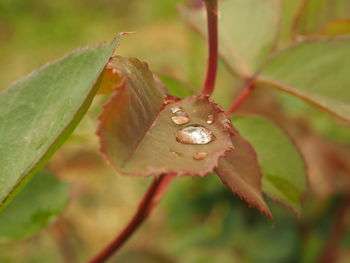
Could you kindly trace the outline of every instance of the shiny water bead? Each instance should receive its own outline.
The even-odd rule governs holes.
[[[214,116],[211,114],[207,116],[207,119],[206,123],[208,124],[212,124],[214,121]]]
[[[206,152],[197,152],[193,157],[193,159],[198,160],[202,160],[209,154]]]
[[[172,116],[171,118],[173,122],[174,123],[178,125],[182,125],[188,123],[190,120],[188,116],[179,116],[175,115],[177,116]]]
[[[187,127],[177,130],[175,135],[178,142],[185,144],[206,144],[211,142],[215,140],[216,138],[214,134],[208,129],[202,126],[198,125],[192,125]]]

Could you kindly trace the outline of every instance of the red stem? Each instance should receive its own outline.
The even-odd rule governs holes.
[[[203,89],[202,94],[206,95],[210,95],[214,92],[216,76],[217,71],[218,59],[218,17],[217,0],[204,0],[206,6],[207,16],[208,40],[209,47],[208,48],[209,57],[208,58],[207,71]]]
[[[231,116],[239,107],[248,97],[251,93],[256,87],[256,85],[253,80],[246,80],[246,85],[242,92],[240,93],[226,112],[227,117],[228,116]]]
[[[141,202],[140,203],[137,211],[133,217],[126,226],[113,241],[94,258],[88,262],[91,263],[100,263],[104,262],[117,252],[119,248],[123,245],[138,228],[145,220],[158,202],[164,191],[166,186],[174,176],[170,175],[164,174],[155,178],[152,183],[149,187]]]

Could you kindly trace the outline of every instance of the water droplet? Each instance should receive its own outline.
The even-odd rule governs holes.
[[[174,114],[178,112],[184,111],[183,110],[181,106],[173,106],[175,107],[171,107],[171,112]]]
[[[186,112],[183,111],[182,107],[178,106],[175,106],[171,108],[171,112],[175,115],[171,117],[171,118],[174,123],[178,125],[182,125],[187,123],[191,120],[190,119]]]
[[[214,121],[214,116],[211,114],[207,116],[207,119],[206,123],[208,124],[212,124]]]
[[[192,125],[185,128],[177,130],[176,135],[175,133],[176,139],[177,141],[184,144],[206,144],[216,139],[215,135],[208,129],[202,126],[196,125]]]
[[[182,125],[188,123],[190,119],[189,118],[188,116],[172,116],[171,118],[174,123],[178,125]]]
[[[198,160],[202,160],[209,154],[206,152],[197,152],[193,157],[193,159]]]
[[[182,156],[181,155],[181,154],[173,150],[170,150],[171,153],[178,157]]]

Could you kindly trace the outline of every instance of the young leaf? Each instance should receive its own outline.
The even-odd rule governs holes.
[[[16,189],[24,183],[26,177],[35,173],[50,157],[72,132],[87,110],[97,90],[94,84],[114,50],[120,38],[118,38],[110,43],[98,46],[79,49],[57,61],[47,65],[18,81],[6,90],[0,94],[0,129],[1,133],[0,140],[0,202],[1,206],[12,197]]]
[[[48,172],[42,171],[35,175],[23,191],[18,194],[10,205],[0,212],[0,242],[5,242],[19,240],[32,236],[48,225],[53,219],[59,215],[65,206],[68,200],[69,185],[58,180]]]
[[[307,179],[303,160],[299,152],[288,137],[279,129],[267,120],[257,117],[240,116],[233,118],[233,122],[242,135],[252,144],[258,155],[258,161],[263,172],[262,187],[263,191],[273,199],[282,203],[292,209],[295,213],[300,214],[302,199],[307,186]]]
[[[262,72],[261,80],[266,84],[299,97],[312,104],[317,106],[322,109],[329,112],[346,121],[350,121],[350,93],[348,88],[350,85],[350,77],[349,73],[350,63],[350,39],[342,39],[316,40],[306,41],[295,45],[276,54],[266,66]]]
[[[278,27],[279,15],[279,5],[277,0],[227,0],[219,3],[219,51],[223,59],[230,69],[239,74],[245,76],[250,76],[257,71],[273,48],[276,40]],[[183,18],[197,31],[203,36],[207,36],[205,8],[195,9],[191,9],[184,6],[180,6],[180,12]]]
[[[217,166],[216,172],[223,182],[225,184],[235,193],[249,204],[255,207],[268,217],[272,218],[272,215],[262,195],[261,186],[262,173],[261,173],[257,158],[256,152],[249,142],[237,133],[238,134],[232,137],[232,141],[235,148],[224,156],[220,158],[218,168]]]
[[[122,76],[122,81],[108,103],[106,104],[103,112],[100,117],[100,125],[98,131],[100,138],[101,150],[115,169],[122,174],[135,175],[157,175],[164,173],[195,175],[203,176],[213,170],[217,163],[219,157],[232,148],[230,136],[232,127],[222,110],[206,96],[193,96],[180,101],[166,97],[163,90],[155,80],[147,65],[136,59],[114,57],[109,64],[114,66],[115,70]],[[208,116],[213,119],[208,124]],[[190,144],[195,142],[200,144]]]

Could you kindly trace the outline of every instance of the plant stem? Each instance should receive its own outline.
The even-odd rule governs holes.
[[[203,89],[202,94],[206,95],[210,95],[214,92],[215,84],[218,62],[218,17],[217,0],[204,0],[206,6],[207,16],[208,40],[208,53],[209,53],[207,65],[207,71]]]
[[[231,116],[239,107],[248,97],[251,93],[256,87],[256,85],[254,81],[250,79],[246,79],[246,84],[243,90],[237,97],[233,102],[232,104],[226,112],[227,117],[228,116]]]
[[[332,223],[331,229],[321,254],[317,262],[320,263],[328,263],[337,262],[337,255],[339,246],[343,236],[346,232],[348,226],[348,222],[346,220],[346,216],[350,206],[350,195],[348,194],[344,196],[335,214],[334,219]]]
[[[119,249],[130,237],[146,219],[152,210],[158,202],[167,185],[173,177],[173,175],[163,174],[154,179],[152,183],[149,187],[147,191],[139,205],[138,209],[132,218],[126,226],[110,244],[99,253],[96,257],[89,261],[89,263],[100,263],[104,262],[108,259],[119,250]]]

